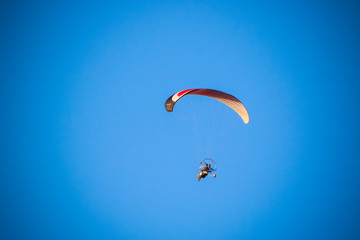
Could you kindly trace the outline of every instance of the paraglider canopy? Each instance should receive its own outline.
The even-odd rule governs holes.
[[[187,95],[199,95],[209,97],[217,100],[223,103],[234,110],[243,120],[246,125],[249,121],[249,115],[244,105],[235,97],[231,95],[217,90],[201,88],[197,88],[193,89],[189,89],[180,91],[169,97],[165,103],[165,107],[168,112],[172,112],[175,105],[178,100],[183,97]]]

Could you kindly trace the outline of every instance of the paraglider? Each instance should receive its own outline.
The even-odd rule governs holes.
[[[210,174],[210,177],[211,175],[214,179],[216,177],[216,173],[215,173],[217,169],[216,163],[211,159],[209,158],[207,158],[200,162],[199,172],[197,176],[197,180],[200,181],[201,178],[204,178]]]
[[[249,121],[249,116],[248,112],[243,104],[235,97],[231,95],[224,92],[212,89],[198,88],[183,90],[172,95],[166,100],[165,104],[165,108],[168,112],[172,112],[176,103],[183,97],[189,95],[197,95],[209,97],[217,100],[229,107],[237,113],[242,119],[246,125]],[[200,181],[200,179],[209,176],[216,177],[216,173],[217,168],[215,162],[209,158],[205,158],[201,163],[197,177],[197,180]]]

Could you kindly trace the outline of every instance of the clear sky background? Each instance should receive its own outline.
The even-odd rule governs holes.
[[[360,8],[356,1],[103,1],[60,1],[61,3],[29,1],[2,1],[0,5],[0,98],[1,102],[0,197],[0,239],[303,239],[360,239],[360,156],[359,152]],[[182,99],[171,114],[165,111],[164,102],[171,94],[184,89],[197,87],[218,89],[238,97],[248,109],[251,121],[247,125],[230,109],[215,100],[192,96]],[[212,157],[218,164],[217,179],[208,178],[198,182],[195,177],[199,162],[206,157]]]

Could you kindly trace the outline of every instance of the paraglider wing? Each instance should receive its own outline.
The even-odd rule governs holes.
[[[187,95],[198,95],[210,97],[215,99],[223,103],[234,110],[243,120],[246,125],[249,121],[249,116],[247,111],[243,104],[235,97],[231,95],[217,90],[200,88],[196,88],[194,89],[189,89],[178,92],[173,95],[169,97],[165,103],[165,107],[168,112],[172,112],[175,104],[179,99]]]

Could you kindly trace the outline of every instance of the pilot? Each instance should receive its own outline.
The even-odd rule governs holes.
[[[201,172],[199,173],[197,177],[197,178],[199,182],[201,178],[205,178],[209,173],[209,170],[211,166],[210,164],[206,163],[205,166],[201,165],[200,168]]]
[[[200,181],[201,178],[205,178],[209,173],[213,171],[212,167],[211,169],[211,164],[207,163],[206,162],[204,167],[201,163],[201,166],[199,167],[201,171],[197,176],[197,180]],[[210,175],[215,178],[216,176],[216,174],[212,174],[214,175]]]

